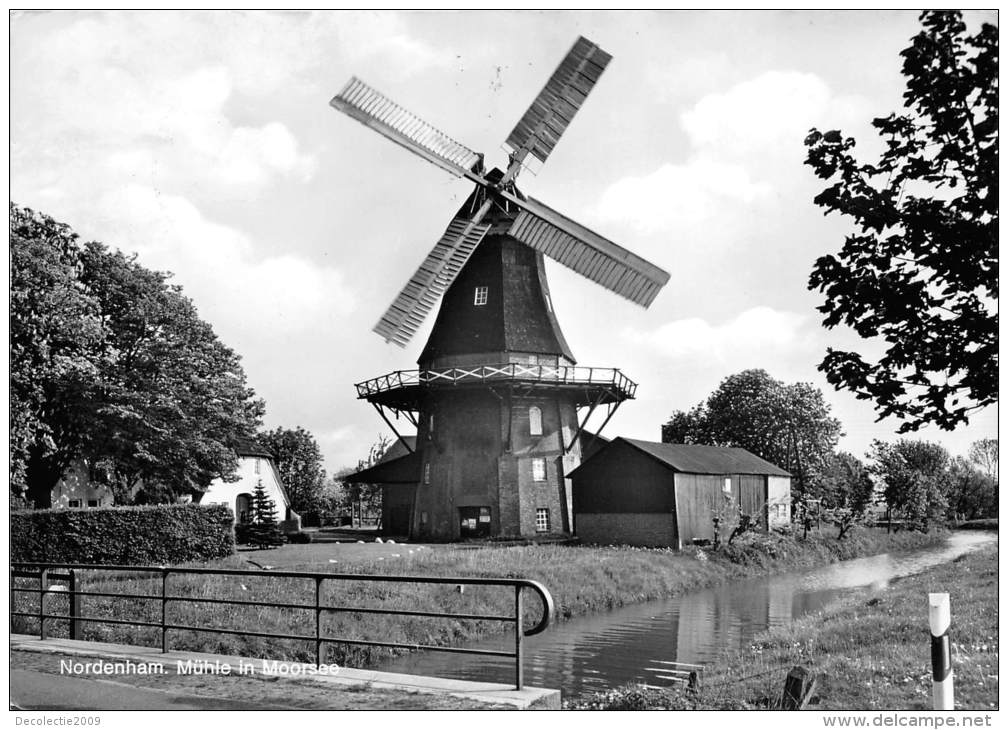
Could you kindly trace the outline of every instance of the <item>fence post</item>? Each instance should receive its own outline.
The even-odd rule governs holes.
[[[69,621],[69,638],[72,640],[78,640],[79,623],[77,619],[81,614],[81,601],[82,597],[78,594],[77,589],[76,572],[72,569],[68,571],[68,579]]]
[[[39,614],[40,628],[39,626],[40,639],[46,639],[45,624],[45,601],[49,583],[48,578],[48,569],[40,569],[39,578]]]
[[[799,710],[803,709],[811,697],[816,685],[816,680],[806,668],[799,666],[794,666],[789,672],[786,679],[781,704],[782,710]]]
[[[161,653],[168,653],[167,637],[166,606],[167,606],[167,590],[168,568],[162,568],[161,597]]]
[[[320,596],[322,577],[315,577],[315,646],[316,668],[321,668],[321,643],[320,620],[321,615],[320,602]]]
[[[519,691],[523,689],[523,647],[522,643],[523,637],[523,626],[522,617],[523,613],[522,590],[522,585],[515,585],[515,652],[516,666],[515,681],[516,687]]]
[[[931,656],[933,680],[933,710],[954,710],[953,676],[949,636],[950,620],[950,602],[948,593],[929,593],[929,622],[931,637]]]

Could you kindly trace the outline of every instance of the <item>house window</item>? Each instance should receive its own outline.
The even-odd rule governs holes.
[[[72,499],[68,501],[68,508],[81,508],[81,499]]]
[[[731,480],[729,476],[724,479],[723,491],[725,495],[731,495]]]
[[[488,291],[488,287],[485,286],[475,287],[474,301],[474,305],[479,306],[485,305],[487,303]]]
[[[542,435],[542,414],[541,409],[536,406],[529,407],[529,413],[530,435]]]
[[[254,473],[258,475],[260,472],[261,467],[260,466],[260,458],[256,457],[254,460]]]
[[[540,482],[546,480],[546,458],[532,458],[532,471],[533,481]]]
[[[428,512],[424,511],[421,511],[420,516],[420,521],[421,525],[426,525],[428,521]]]
[[[536,513],[536,532],[544,533],[549,531],[549,510],[546,508],[537,508]]]
[[[424,483],[429,485],[430,481],[430,464],[428,461],[424,466]]]
[[[549,294],[544,294],[546,305],[549,312],[553,312],[551,300]]]
[[[100,506],[98,500],[88,500],[87,502],[88,508],[92,508]]]

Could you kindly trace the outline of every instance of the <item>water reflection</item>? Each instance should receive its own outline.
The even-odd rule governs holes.
[[[557,624],[547,632],[525,641],[525,682],[534,686],[560,687],[566,697],[636,682],[659,687],[686,680],[681,663],[704,664],[725,648],[742,648],[758,633],[819,609],[844,594],[865,588],[884,589],[892,580],[915,574],[996,540],[992,533],[957,532],[941,547],[901,554],[897,553],[863,558],[805,571],[736,582],[666,600],[646,603]],[[384,665],[382,670],[498,682],[513,681],[513,659],[427,653],[410,655]],[[506,636],[473,644],[473,648],[513,649],[513,638]]]

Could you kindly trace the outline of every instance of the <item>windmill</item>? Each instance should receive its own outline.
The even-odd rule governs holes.
[[[485,170],[483,155],[464,146],[354,77],[331,102],[332,106],[440,168],[476,185],[441,237],[373,328],[388,341],[404,347],[441,297],[435,324],[418,361],[419,370],[397,371],[357,384],[358,397],[371,403],[398,436],[388,413],[408,419],[418,431],[414,452],[365,477],[373,481],[398,479],[404,486],[385,496],[400,507],[385,527],[422,538],[451,539],[488,535],[572,534],[571,484],[564,476],[580,463],[585,424],[597,409],[605,409],[604,427],[620,403],[635,396],[636,384],[615,368],[578,367],[555,317],[544,270],[544,255],[643,307],[648,307],[670,276],[662,269],[519,191],[514,182],[530,156],[544,163],[612,58],[586,38],[579,38],[505,141],[510,154],[506,169]]]

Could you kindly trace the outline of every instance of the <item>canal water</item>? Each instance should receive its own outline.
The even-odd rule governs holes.
[[[996,533],[965,531],[953,533],[944,544],[922,550],[860,558],[793,573],[742,580],[664,600],[648,602],[558,623],[524,642],[525,681],[529,686],[560,687],[567,698],[636,682],[657,687],[675,684],[674,662],[703,664],[715,658],[722,650],[745,648],[756,634],[815,611],[851,592],[867,589],[884,589],[892,581],[921,572],[997,540]],[[428,652],[399,657],[378,668],[384,671],[506,683],[514,682],[514,659]],[[467,645],[471,648],[514,650],[513,633]]]

